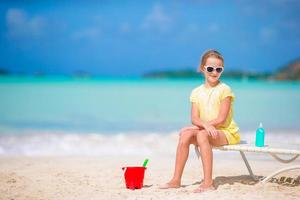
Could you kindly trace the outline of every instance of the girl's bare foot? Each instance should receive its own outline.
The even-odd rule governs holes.
[[[159,186],[159,189],[167,189],[176,188],[180,188],[180,182],[172,180],[169,182]]]
[[[212,185],[214,184],[207,184],[201,183],[198,188],[197,188],[192,192],[196,193],[200,193],[208,191],[215,190],[214,186]]]

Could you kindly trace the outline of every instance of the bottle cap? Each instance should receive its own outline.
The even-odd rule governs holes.
[[[259,127],[259,128],[263,128],[262,122],[260,122]]]

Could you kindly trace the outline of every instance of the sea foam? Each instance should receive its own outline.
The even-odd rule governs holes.
[[[106,133],[84,133],[72,132],[50,131],[40,131],[33,130],[20,133],[0,133],[0,155],[11,155],[18,156],[22,155],[27,156],[81,156],[115,156],[138,155],[144,156],[161,155],[175,155],[177,143],[179,138],[178,132],[165,132],[141,133],[137,132],[108,134]],[[266,144],[273,147],[284,147],[296,149],[300,149],[300,134],[295,132],[289,133],[279,132],[266,134]],[[246,132],[242,134],[242,140],[246,141],[253,144],[255,139],[255,132]]]

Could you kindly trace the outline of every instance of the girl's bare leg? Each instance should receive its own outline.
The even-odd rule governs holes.
[[[200,149],[200,151],[202,163],[204,178],[203,185],[207,186],[211,186],[213,182],[212,179],[212,165],[213,165],[212,161],[213,157],[212,152],[212,148],[209,142],[208,135],[206,131],[200,131],[197,135],[197,143]]]
[[[189,154],[189,148],[190,144],[195,143],[196,143],[196,136],[194,131],[186,131],[181,135],[177,148],[176,155],[175,168],[173,178],[173,180],[181,181],[182,174]]]
[[[220,131],[219,130],[218,138],[214,139],[208,135],[208,134],[205,130],[201,130],[200,132],[199,130],[196,136],[197,143],[200,149],[201,158],[202,162],[204,178],[204,179],[203,183],[193,192],[202,192],[210,188],[212,188],[213,184],[212,173],[213,165],[213,161],[212,146],[210,145],[216,146],[220,146],[228,144],[227,140],[224,133]]]
[[[160,188],[163,189],[172,188],[176,188],[180,187],[181,183],[181,179],[184,168],[189,154],[189,148],[190,144],[196,144],[196,133],[198,133],[194,130],[191,130],[187,129],[182,131],[181,132],[177,148],[176,155],[175,168],[173,178],[166,184],[161,186]]]

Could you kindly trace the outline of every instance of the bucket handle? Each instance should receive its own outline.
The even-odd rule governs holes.
[[[127,171],[127,167],[122,167],[124,180],[125,182],[125,172]]]

